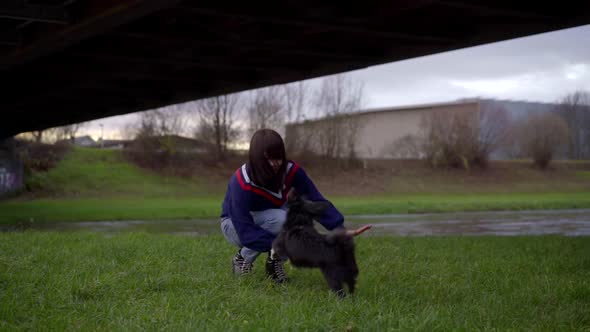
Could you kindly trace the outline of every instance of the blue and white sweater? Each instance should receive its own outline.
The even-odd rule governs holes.
[[[273,192],[257,185],[251,180],[249,167],[245,163],[231,177],[222,206],[221,218],[231,218],[241,243],[247,248],[262,252],[269,251],[275,236],[254,223],[250,211],[258,211],[281,208],[285,204],[289,190],[293,187],[299,195],[304,195],[311,201],[329,201],[324,198],[302,168],[296,163],[288,161],[284,186],[282,192]],[[342,214],[330,203],[330,207],[325,211],[323,216],[318,220],[326,229],[331,230],[338,227],[342,227],[344,218]]]

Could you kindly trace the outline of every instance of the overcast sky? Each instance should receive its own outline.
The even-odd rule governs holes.
[[[455,100],[461,98],[481,97],[548,102],[556,101],[566,94],[578,90],[590,90],[590,25],[563,30],[480,46],[376,66],[350,72],[353,78],[364,81],[365,108],[396,106]],[[104,125],[104,138],[117,138],[120,130],[136,115],[124,115],[90,122],[81,132],[100,138],[100,123]],[[314,87],[320,79],[309,80]]]

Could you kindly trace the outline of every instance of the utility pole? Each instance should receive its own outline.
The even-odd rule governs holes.
[[[101,149],[102,148],[104,147],[103,130],[103,125],[102,123],[100,124],[101,130],[100,145]]]

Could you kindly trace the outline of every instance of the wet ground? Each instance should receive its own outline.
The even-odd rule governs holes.
[[[495,235],[504,236],[557,234],[569,236],[590,236],[590,209],[579,209],[575,210],[525,211],[495,212],[481,212],[387,215],[348,216],[346,225],[351,228],[360,225],[373,224],[373,229],[362,235],[428,236],[461,235],[473,236],[478,235]],[[161,233],[194,236],[220,233],[220,224],[218,220],[181,220],[179,221],[111,221],[77,222],[31,223],[15,226],[6,226],[0,225],[0,231],[17,231],[27,229],[46,231],[78,231],[107,232],[111,233],[141,231],[153,233]]]
[[[437,214],[396,215],[382,216],[351,216],[347,220],[363,224],[373,224],[373,234],[389,234],[403,236],[454,235],[495,235],[504,236],[556,234],[570,236],[590,236],[590,209],[580,209],[578,210],[525,211],[489,212],[443,213]]]

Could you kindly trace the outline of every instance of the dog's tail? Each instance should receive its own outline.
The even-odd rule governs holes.
[[[332,244],[340,246],[342,248],[349,250],[354,250],[354,244],[353,237],[352,235],[348,235],[345,230],[335,230],[330,233],[327,237],[328,242]]]

